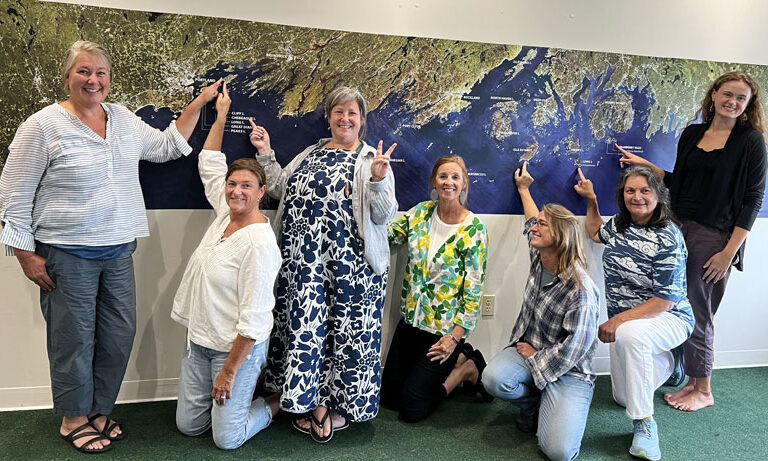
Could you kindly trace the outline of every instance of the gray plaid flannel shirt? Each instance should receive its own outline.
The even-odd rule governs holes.
[[[561,375],[569,375],[588,382],[594,382],[594,374],[591,369],[591,364],[597,344],[599,293],[597,286],[585,271],[580,268],[578,272],[584,287],[573,281],[565,281],[556,275],[553,281],[537,290],[537,278],[538,266],[531,271],[526,284],[522,308],[511,334],[509,347],[521,341],[528,343],[538,351],[526,359],[537,387],[543,390],[547,383],[556,381]],[[525,222],[524,234],[530,242],[530,230],[536,218],[531,218]],[[532,261],[536,254],[536,249],[529,247]]]

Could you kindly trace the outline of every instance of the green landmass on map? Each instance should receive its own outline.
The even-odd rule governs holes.
[[[591,105],[589,119],[593,137],[600,140],[609,132],[626,132],[636,118],[630,91],[649,92],[656,103],[643,114],[647,137],[659,131],[679,132],[692,117],[710,81],[722,72],[738,67],[752,74],[768,89],[768,69],[764,66],[740,66],[724,63],[550,48],[534,69],[527,69],[536,49],[529,49],[527,56],[519,56],[523,46],[356,33],[188,15],[164,14],[22,0],[0,0],[0,77],[5,84],[0,97],[4,115],[0,139],[0,170],[7,156],[9,144],[20,122],[49,103],[67,98],[59,76],[59,64],[67,47],[79,38],[94,41],[108,48],[114,59],[114,80],[109,99],[135,110],[149,104],[179,112],[191,100],[194,80],[216,66],[225,65],[231,73],[255,71],[248,87],[253,94],[266,90],[281,96],[280,116],[304,114],[315,110],[328,90],[343,83],[361,88],[373,110],[395,93],[406,109],[413,125],[417,127],[436,119],[442,120],[472,103],[462,98],[473,86],[503,62],[516,58],[520,61],[506,73],[509,80],[519,72],[532,71],[548,78],[548,94],[535,98],[530,123],[535,127],[561,124],[564,131],[580,94],[585,97],[585,84],[620,89],[610,96]],[[491,122],[484,127],[485,135],[499,141],[515,134],[508,126],[518,107],[515,99],[496,102]],[[580,145],[577,133],[566,133],[563,142],[578,149]]]

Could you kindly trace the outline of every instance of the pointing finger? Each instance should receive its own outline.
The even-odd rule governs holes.
[[[528,161],[524,161],[521,170],[522,174],[527,174],[527,167]]]
[[[254,130],[258,127],[257,126],[252,119],[252,118],[247,119],[249,120],[250,124],[251,125],[253,130]]]
[[[581,181],[585,181],[587,180],[582,171],[581,168],[577,168],[578,173]]]
[[[615,146],[619,151],[620,152],[624,155],[628,157],[631,155],[630,153],[617,144],[615,144]]]

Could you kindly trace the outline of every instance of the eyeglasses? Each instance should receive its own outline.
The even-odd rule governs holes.
[[[533,226],[537,226],[541,228],[545,228],[549,226],[547,222],[542,220],[536,220],[533,222]]]

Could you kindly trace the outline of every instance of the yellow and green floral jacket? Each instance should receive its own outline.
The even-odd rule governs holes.
[[[408,257],[402,289],[401,310],[407,324],[429,332],[442,335],[451,332],[455,324],[465,328],[465,337],[475,328],[480,312],[480,303],[485,277],[487,254],[487,229],[477,216],[471,215],[439,249],[431,261],[427,260],[430,241],[431,216],[436,209],[436,202],[426,201],[417,205],[401,218],[390,223],[388,234],[390,245],[408,244]]]

